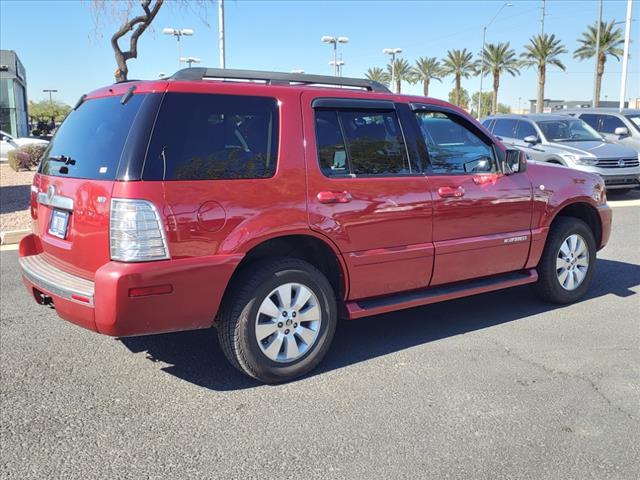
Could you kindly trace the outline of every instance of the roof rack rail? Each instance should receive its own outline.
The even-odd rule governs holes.
[[[298,84],[307,85],[324,85],[353,87],[360,88],[374,92],[378,92],[391,93],[389,89],[382,84],[378,82],[366,79],[353,78],[306,74],[261,71],[213,68],[196,67],[183,69],[178,71],[170,78],[174,80],[201,80],[211,78],[227,80],[262,81],[268,84],[275,85],[294,85]]]

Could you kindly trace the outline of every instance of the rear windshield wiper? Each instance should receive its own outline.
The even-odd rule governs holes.
[[[51,156],[46,159],[49,161],[61,162],[67,165],[75,165],[76,161],[70,157],[68,157],[64,155],[59,155],[57,156]]]

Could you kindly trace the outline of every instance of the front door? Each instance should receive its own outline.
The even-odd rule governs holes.
[[[454,111],[444,108],[425,105],[414,105],[415,116],[429,152],[428,178],[432,189],[434,202],[434,220],[433,237],[435,249],[435,262],[431,285],[438,285],[523,269],[527,260],[531,238],[532,194],[531,184],[526,173],[505,175],[501,172],[497,156],[500,148],[471,121]]]
[[[362,100],[354,99],[352,91],[348,97],[338,92],[330,98],[319,98],[309,93],[303,94],[303,112],[306,152],[308,214],[310,227],[323,234],[336,244],[342,253],[349,270],[349,285],[348,300],[382,295],[426,287],[430,280],[433,262],[432,223],[432,206],[428,179],[421,173],[416,152],[408,148],[394,102],[370,100],[370,95],[364,94]]]

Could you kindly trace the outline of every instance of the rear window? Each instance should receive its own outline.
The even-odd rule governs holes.
[[[275,174],[278,148],[278,107],[276,98],[266,97],[204,94],[169,93],[164,98],[154,129],[145,161],[143,176],[144,180],[199,180],[268,178]]]
[[[39,172],[46,175],[105,180],[115,179],[123,149],[133,122],[143,103],[148,99],[149,95],[135,94],[123,106],[120,95],[88,100],[84,102],[75,110],[70,113],[58,130],[44,154]]]

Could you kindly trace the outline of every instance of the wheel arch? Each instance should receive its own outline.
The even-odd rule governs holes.
[[[596,208],[588,202],[578,201],[565,205],[558,210],[553,217],[549,225],[552,228],[557,219],[561,217],[573,217],[581,220],[588,225],[594,235],[596,242],[596,249],[601,245],[602,237],[602,224],[600,216]]]
[[[284,257],[298,258],[311,264],[326,276],[333,289],[339,302],[345,298],[349,288],[349,280],[347,267],[337,247],[325,238],[318,235],[311,231],[288,233],[253,241],[250,245],[246,245],[244,256],[234,271],[223,296],[223,300],[228,293],[229,287],[239,275],[257,261],[267,258]]]

